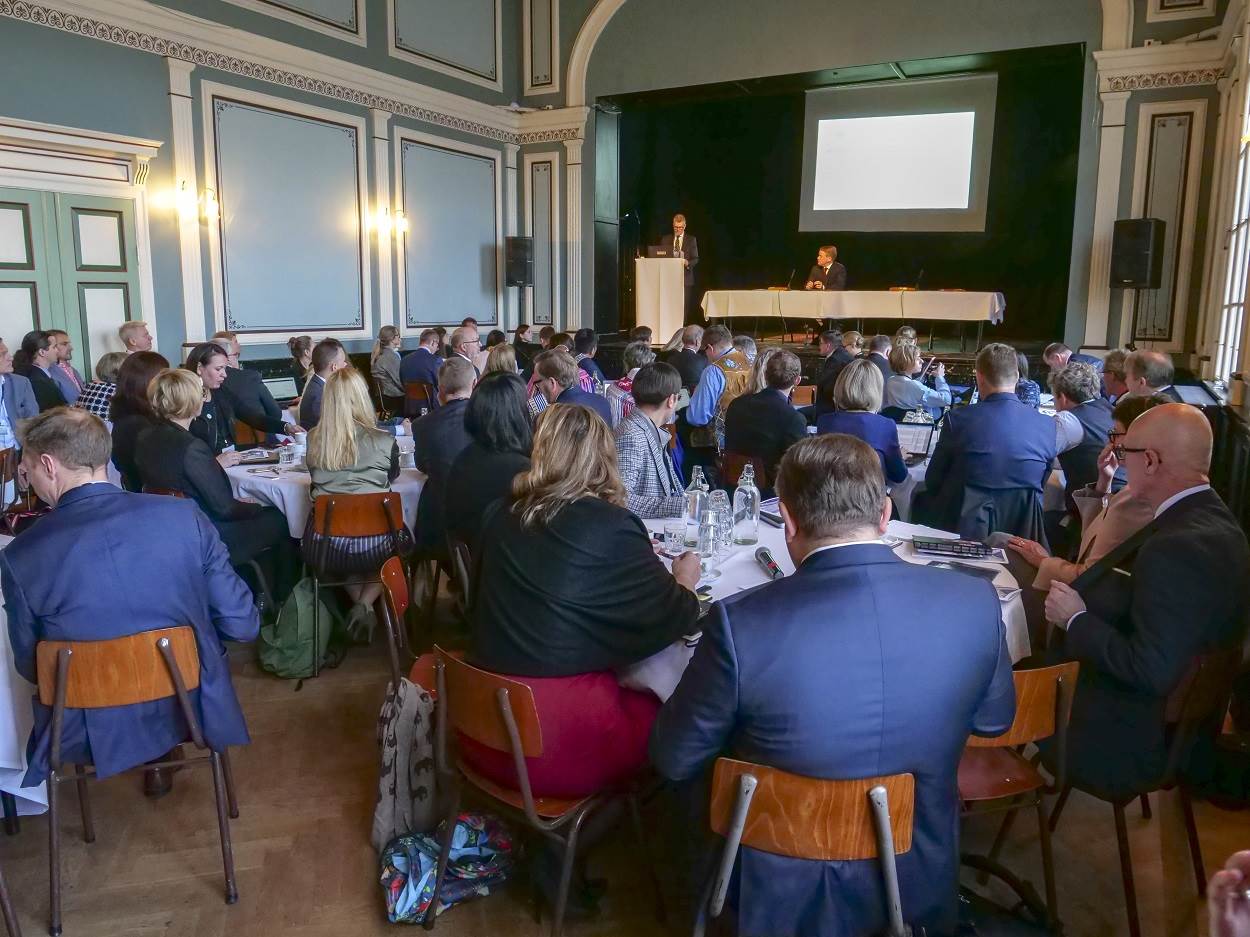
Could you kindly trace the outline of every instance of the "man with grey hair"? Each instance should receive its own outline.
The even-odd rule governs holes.
[[[689,325],[683,329],[680,348],[667,354],[664,361],[677,369],[682,380],[682,386],[693,393],[703,372],[708,366],[708,359],[701,353],[705,330],[699,325]]]
[[[1184,402],[1173,385],[1174,375],[1174,367],[1170,357],[1162,352],[1138,350],[1129,354],[1125,361],[1126,383],[1129,393],[1135,396],[1150,396],[1154,394],[1162,394],[1177,402]]]
[[[891,509],[876,451],[848,435],[832,434],[798,442],[782,459],[777,484],[788,559],[776,558],[791,575],[717,601],[703,620],[703,637],[677,688],[656,717],[650,744],[651,761],[663,776],[677,781],[696,780],[727,749],[740,759],[812,778],[865,778],[906,772],[915,776],[915,833],[910,851],[897,858],[899,885],[908,923],[931,933],[954,933],[957,917],[959,804],[956,795],[958,763],[969,734],[992,737],[1009,728],[1015,713],[1015,692],[997,594],[988,582],[901,560],[884,541]],[[810,935],[837,921],[838,933],[878,933],[886,928],[877,860],[826,863],[743,849],[737,870],[740,893],[752,896],[738,905],[737,933]],[[942,627],[916,627],[916,609]]]
[[[6,344],[0,338],[0,448],[13,448],[19,445],[17,431],[19,421],[35,416],[39,413],[39,406],[29,379],[14,372],[14,362],[13,357]]]
[[[765,470],[765,477],[755,479],[757,486],[764,492],[771,491],[771,482],[782,457],[789,448],[807,435],[807,421],[803,414],[793,407],[790,400],[793,389],[801,379],[801,362],[792,352],[781,350],[773,354],[764,365],[764,388],[756,393],[743,394],[732,401],[725,413],[725,452],[755,458]],[[731,487],[737,483],[738,478],[722,478],[722,484]]]
[[[441,557],[445,556],[445,494],[452,464],[472,440],[464,426],[465,412],[476,381],[476,373],[471,363],[460,356],[452,356],[442,364],[438,373],[438,394],[439,406],[412,423],[412,432],[416,457],[416,467],[428,477],[419,498],[415,535],[418,548],[427,556]]]
[[[1054,396],[1056,412],[1054,417],[1058,458],[1065,475],[1065,494],[1070,493],[1098,481],[1098,460],[1111,432],[1113,405],[1100,394],[1101,384],[1099,373],[1087,363],[1070,362],[1063,367],[1050,372],[1049,385]]]
[[[684,415],[692,428],[691,446],[703,450],[705,459],[708,450],[715,450],[719,442],[715,427],[718,412],[723,413],[734,399],[749,389],[751,362],[743,352],[735,347],[732,335],[724,325],[716,324],[706,330],[704,338],[709,365],[703,372]]]
[[[1129,352],[1124,349],[1113,349],[1106,354],[1103,360],[1103,383],[1108,399],[1113,403],[1117,402],[1122,397],[1128,395],[1126,363]]]
[[[449,342],[452,357],[459,357],[470,363],[474,370],[475,377],[480,377],[480,367],[473,362],[480,349],[480,342],[479,335],[476,325],[463,325],[452,332]]]
[[[118,336],[125,348],[127,355],[142,351],[151,351],[153,347],[153,339],[146,323],[140,320],[133,320],[123,323],[118,330]]]
[[[166,628],[191,626],[199,652],[199,691],[190,697],[210,748],[219,751],[249,742],[243,715],[233,689],[223,640],[252,641],[258,634],[258,614],[249,589],[230,566],[227,550],[211,522],[192,500],[124,492],[106,480],[111,436],[101,420],[83,409],[55,408],[25,421],[19,429],[23,445],[22,468],[37,496],[54,508],[0,553],[0,577],[16,669],[32,683],[36,682],[36,648],[41,641],[97,641]],[[178,700],[172,696],[149,702],[94,710],[67,709],[62,730],[62,757],[67,764],[93,764],[99,777],[106,777],[160,758],[188,739]],[[30,765],[24,783],[35,784],[47,777],[52,740],[51,708],[35,700]],[[169,776],[149,772],[144,789],[154,797],[169,790]]]
[[[733,337],[733,347],[740,352],[752,363],[754,363],[757,353],[756,343],[752,337],[745,335],[738,335]]]

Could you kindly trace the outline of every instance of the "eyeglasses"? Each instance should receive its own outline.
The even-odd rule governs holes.
[[[1113,444],[1112,451],[1115,457],[1119,460],[1124,460],[1126,453],[1144,453],[1152,450],[1145,448],[1128,447],[1121,444]]]

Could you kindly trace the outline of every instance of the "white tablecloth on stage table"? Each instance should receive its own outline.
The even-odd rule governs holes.
[[[282,467],[277,478],[259,472],[256,468],[239,465],[226,470],[236,497],[247,498],[279,508],[287,518],[290,535],[295,538],[302,538],[312,506],[310,495],[311,477],[303,468]],[[391,484],[392,490],[401,496],[404,521],[411,527],[415,521],[419,498],[426,476],[415,469],[401,469],[399,477]],[[279,469],[277,465],[265,469]]]
[[[14,795],[20,816],[46,812],[47,801],[46,784],[28,788],[20,787],[27,768],[26,747],[33,723],[32,699],[36,688],[24,679],[15,669],[6,616],[0,605],[0,651],[3,655],[3,661],[0,665],[0,791]],[[0,537],[0,550],[12,542],[12,537]]]
[[[720,567],[721,576],[709,584],[714,602],[768,581],[754,558],[755,546],[736,547]],[[1008,601],[1000,602],[1008,649],[1013,663],[1029,655],[1031,648],[1023,604],[1018,594]],[[786,549],[783,530],[761,523],[759,545],[767,546],[785,575],[793,575],[795,568]],[[914,534],[957,538],[956,534],[934,531],[929,528],[918,528],[892,520],[888,531],[891,535],[908,540]],[[998,570],[994,583],[996,587],[1016,588],[1018,584],[1005,565],[993,563],[973,563]],[[898,546],[895,552],[901,559],[924,565],[940,561],[940,558],[916,555],[908,541]],[[665,520],[644,520],[649,530],[662,534]],[[950,575],[967,575],[952,570]],[[932,624],[940,628],[940,622]]]
[[[995,292],[925,291],[908,291],[902,293],[902,318],[906,320],[986,321],[997,325],[1003,321],[1006,304],[1002,294]]]
[[[1003,322],[1006,303],[1001,293],[948,291],[841,291],[716,290],[705,292],[701,306],[709,319],[744,317],[776,317],[822,319],[850,319],[855,318],[909,320],[986,321],[996,324]]]

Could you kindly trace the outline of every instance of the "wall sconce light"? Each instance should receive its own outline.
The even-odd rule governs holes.
[[[182,180],[174,194],[174,204],[179,217],[184,220],[190,220],[196,218],[199,212],[198,201],[194,190],[189,188],[186,180]]]
[[[380,206],[375,213],[369,220],[369,226],[378,233],[379,238],[403,234],[408,231],[408,221],[403,209],[397,209],[392,213],[388,206]]]
[[[401,235],[407,233],[409,227],[405,212],[401,209],[396,209],[394,213],[394,229],[396,233]]]
[[[220,216],[220,207],[214,190],[210,188],[206,188],[203,193],[200,200],[201,214],[204,220],[211,222],[218,220]]]

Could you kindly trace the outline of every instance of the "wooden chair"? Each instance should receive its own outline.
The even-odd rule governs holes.
[[[853,780],[825,780],[798,776],[775,768],[719,757],[713,772],[710,818],[713,831],[726,838],[716,867],[705,888],[694,928],[695,937],[704,935],[709,919],[720,915],[740,845],[777,855],[819,861],[845,861],[877,858],[881,864],[890,937],[906,937],[909,933],[903,920],[895,856],[911,850],[914,813],[914,777],[908,774]]]
[[[720,454],[718,469],[718,474],[721,481],[721,485],[732,493],[737,484],[745,465],[752,464],[757,488],[764,489],[773,487],[773,480],[768,474],[762,460],[757,456],[740,453],[727,450]]]
[[[472,559],[471,552],[467,544],[462,541],[448,536],[448,551],[451,575],[460,593],[462,611],[467,612],[471,586],[470,577],[470,572],[472,568]]]
[[[455,778],[442,833],[439,859],[430,907],[436,909],[448,862],[452,837],[463,797],[471,795],[484,799],[515,822],[525,824],[545,838],[561,845],[564,858],[552,926],[553,937],[561,936],[579,833],[586,818],[602,805],[623,797],[629,806],[632,823],[642,850],[640,860],[649,871],[656,898],[657,920],[663,922],[664,914],[658,878],[652,863],[635,791],[603,791],[580,799],[534,798],[525,759],[543,755],[542,731],[531,688],[524,683],[477,668],[436,646],[435,679],[437,690],[435,761],[440,778]],[[519,783],[516,789],[504,787],[480,775],[457,758],[452,766],[447,757],[448,727],[482,745],[511,754]],[[434,927],[435,917],[430,912],[423,923],[427,931]]]
[[[420,418],[423,410],[428,411],[437,406],[437,392],[432,384],[419,381],[405,382],[405,416],[412,419]]]
[[[8,937],[21,937],[20,927],[16,915],[2,870],[0,870],[0,913],[3,917]]]
[[[806,385],[800,384],[793,389],[791,401],[795,406],[809,406],[815,403],[816,392],[817,388],[813,385]]]
[[[1079,783],[1070,783],[1064,786],[1051,814],[1050,831],[1054,832],[1071,790],[1075,788],[1111,804],[1113,808],[1130,936],[1139,937],[1140,930],[1131,855],[1124,808],[1142,795],[1177,787],[1182,808],[1198,895],[1204,898],[1206,893],[1206,876],[1190,794],[1182,776],[1186,759],[1195,741],[1205,735],[1218,733],[1230,701],[1234,682],[1241,666],[1242,648],[1238,647],[1200,656],[1192,662],[1187,674],[1168,697],[1165,713],[1169,741],[1165,766],[1160,777],[1144,790],[1114,797]]]
[[[233,428],[236,447],[240,449],[261,446],[267,441],[267,434],[258,430],[241,420],[236,419]]]
[[[72,779],[77,785],[85,842],[94,842],[95,833],[86,780],[96,772],[92,765],[73,764],[73,773],[66,774],[61,749],[61,735],[66,709],[94,709],[150,702],[176,696],[192,742],[204,754],[194,754],[182,760],[151,762],[136,769],[189,767],[206,762],[211,767],[225,879],[225,900],[230,905],[238,900],[229,824],[239,814],[227,752],[209,749],[188,693],[200,685],[200,663],[194,630],[187,625],[96,641],[42,641],[36,648],[38,694],[42,704],[52,708],[48,787],[51,906],[49,932],[53,937],[61,935],[60,803],[59,784]]]
[[[314,585],[314,651],[313,676],[318,676],[321,662],[317,651],[320,647],[320,587],[341,586],[363,582],[383,582],[380,571],[374,579],[325,581],[331,557],[331,537],[367,537],[390,536],[392,545],[392,556],[401,559],[400,536],[404,528],[401,497],[393,492],[321,495],[313,501],[313,531],[320,536],[314,543],[310,568]]]
[[[142,493],[149,494],[172,497],[182,499],[186,499],[187,495],[182,491],[178,489],[154,486],[144,485],[142,488]]]
[[[1049,823],[1044,796],[1062,790],[1066,782],[1066,748],[1067,728],[1080,664],[1070,662],[1055,666],[1014,672],[1016,714],[1012,725],[1004,734],[991,738],[970,737],[959,764],[958,781],[964,816],[1007,811],[988,856],[963,856],[963,862],[981,870],[981,882],[991,873],[1008,883],[1029,904],[1035,903],[1018,878],[997,863],[998,854],[1018,810],[1032,806],[1037,814],[1046,900],[1044,917],[1057,930],[1059,921]],[[1055,739],[1056,762],[1054,780],[1049,783],[1032,763],[1019,752],[1025,745],[1049,738]]]
[[[33,489],[25,481],[19,472],[21,453],[16,447],[0,449],[0,533],[15,536],[23,528],[20,522],[31,519],[48,510],[39,500]],[[8,496],[12,484],[12,498]]]
[[[379,602],[382,609],[381,617],[386,625],[387,637],[392,673],[392,685],[398,688],[402,675],[399,651],[407,646],[405,635],[404,618],[410,603],[407,574],[399,557],[394,555],[383,564],[380,573],[382,592]]]

